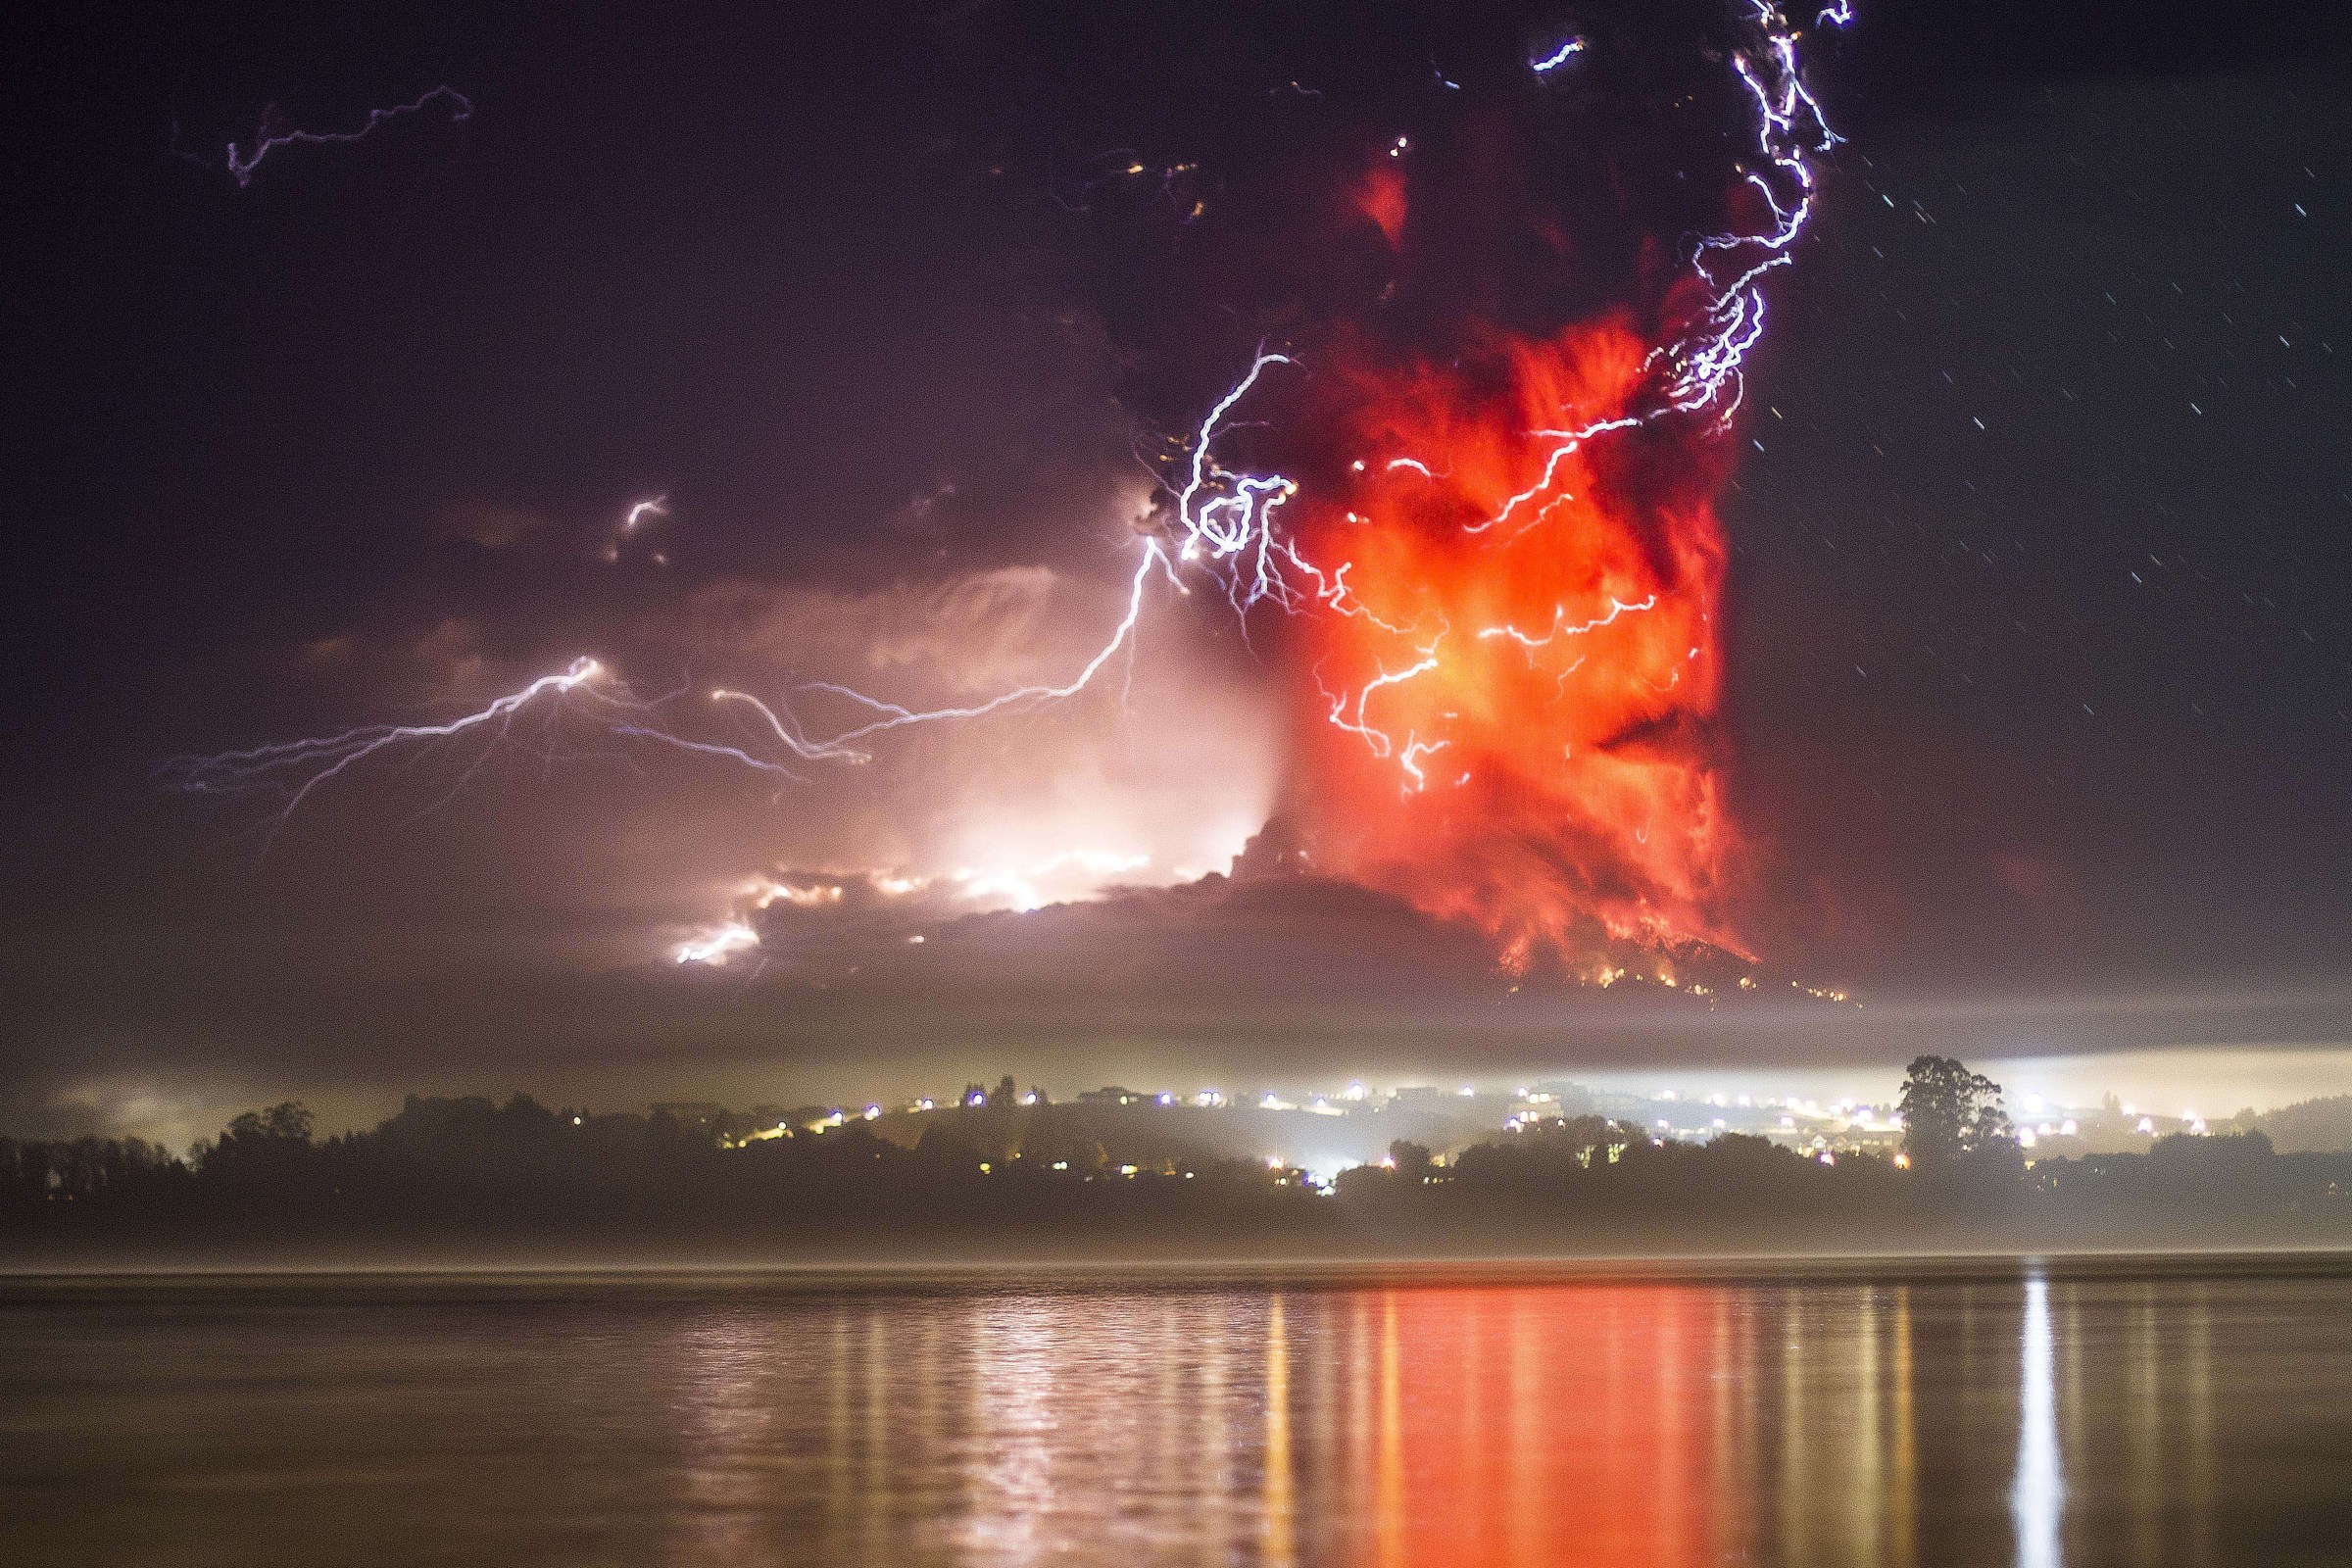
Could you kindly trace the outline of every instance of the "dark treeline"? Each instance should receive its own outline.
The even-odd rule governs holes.
[[[1442,1162],[1417,1144],[1395,1143],[1386,1161],[1343,1172],[1327,1192],[1299,1170],[1201,1154],[1168,1130],[1178,1123],[1074,1104],[1015,1103],[1007,1091],[928,1112],[911,1143],[895,1142],[857,1119],[816,1132],[710,1113],[585,1114],[514,1099],[415,1099],[375,1129],[319,1139],[298,1103],[245,1114],[183,1159],[138,1140],[0,1141],[0,1242],[21,1257],[107,1245],[236,1257],[270,1249],[395,1251],[405,1244],[473,1243],[521,1252],[643,1249],[747,1256],[909,1257],[1063,1248],[1284,1254],[1740,1250],[1883,1250],[1921,1248],[2253,1246],[2352,1243],[2352,1153],[2279,1153],[2263,1132],[2161,1139],[2149,1152],[2026,1161],[1997,1109],[1997,1088],[1939,1058],[1922,1058],[1905,1090],[1908,1147],[1901,1160],[1851,1152],[1827,1162],[1749,1135],[1677,1144],[1594,1115],[1558,1120],[1473,1145]]]
[[[796,1134],[728,1116],[599,1114],[551,1109],[520,1094],[508,1101],[410,1098],[402,1110],[373,1129],[318,1140],[306,1109],[293,1102],[243,1115],[182,1160],[139,1140],[0,1141],[0,1233],[15,1238],[225,1240],[244,1245],[476,1237],[567,1242],[808,1237],[835,1249],[882,1252],[909,1238],[1000,1231],[1050,1238],[1073,1222],[1286,1235],[1314,1210],[1301,1174],[1233,1159],[1188,1158],[1155,1149],[1151,1167],[1122,1178],[1080,1106],[952,1105],[938,1112],[912,1148],[891,1142],[860,1121]]]

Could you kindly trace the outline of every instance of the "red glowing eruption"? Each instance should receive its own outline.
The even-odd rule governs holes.
[[[1308,617],[1302,664],[1312,669],[1295,800],[1325,869],[1398,894],[1434,916],[1471,921],[1494,935],[1514,970],[1544,953],[1605,975],[1611,952],[1712,946],[1746,956],[1725,913],[1742,846],[1724,800],[1717,722],[1723,683],[1722,593],[1727,550],[1710,502],[1729,461],[1701,419],[1657,420],[1571,442],[1556,433],[1624,418],[1641,407],[1649,346],[1623,316],[1569,326],[1545,341],[1495,336],[1445,364],[1384,364],[1362,352],[1346,370],[1318,377],[1314,424],[1334,439],[1338,485],[1308,485],[1299,498],[1305,554],[1344,581],[1343,613]]]

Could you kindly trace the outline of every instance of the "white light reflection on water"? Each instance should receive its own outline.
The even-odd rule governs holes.
[[[2065,1490],[2058,1439],[2054,1369],[2054,1348],[2046,1277],[2037,1271],[2028,1277],[2021,1342],[2020,1433],[2016,1473],[2010,1498],[2019,1568],[2061,1568],[2062,1552],[2059,1529]]]

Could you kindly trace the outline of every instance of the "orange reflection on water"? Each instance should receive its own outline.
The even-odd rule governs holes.
[[[1377,1522],[1376,1560],[1386,1563],[1544,1564],[1600,1558],[1637,1566],[1712,1561],[1740,1531],[1713,1481],[1721,1457],[1713,1434],[1730,1408],[1732,1386],[1717,1374],[1718,1327],[1702,1303],[1675,1291],[1636,1287],[1548,1292],[1499,1287],[1385,1292],[1381,1300],[1379,1353],[1355,1361],[1380,1379],[1379,1427],[1362,1446],[1363,1489],[1376,1499],[1368,1514]]]
[[[1613,1563],[1663,1568],[1761,1556],[1795,1562],[1916,1562],[1918,1463],[1909,1293],[1902,1287],[1818,1292],[1663,1282],[1015,1294],[875,1302],[788,1338],[739,1321],[689,1336],[697,1396],[684,1401],[698,1542],[745,1564],[767,1559],[746,1513],[800,1516],[799,1541],[845,1561],[1013,1562],[1114,1559],[1113,1539],[1156,1561],[1378,1565]],[[802,1446],[806,1413],[822,1412],[816,1448],[776,1473],[752,1455]],[[757,1478],[795,1472],[804,1484],[764,1500]]]
[[[2005,1561],[2026,1568],[2227,1560],[2213,1521],[2232,1496],[2218,1458],[2212,1313],[2204,1283],[2071,1280],[2031,1275],[1936,1281],[1596,1281],[984,1290],[716,1310],[674,1325],[667,1421],[648,1434],[676,1447],[673,1540],[680,1561],[955,1564],[1070,1563],[1494,1568],[1591,1561],[1657,1568],[1740,1561],[1906,1568]],[[2308,1391],[2268,1390],[2273,1408]]]

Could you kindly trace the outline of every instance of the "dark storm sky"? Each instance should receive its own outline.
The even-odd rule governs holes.
[[[1734,776],[1741,814],[1767,856],[1774,972],[1857,988],[1878,1013],[1784,1010],[1732,1021],[1555,999],[1500,1011],[1476,957],[1343,892],[1181,935],[1161,894],[1030,921],[980,916],[924,971],[896,955],[821,991],[676,973],[661,950],[745,869],[960,853],[967,823],[1034,817],[1028,769],[1102,779],[1101,821],[1148,833],[1159,868],[1210,869],[1270,797],[1277,758],[1248,733],[1249,661],[1225,631],[1195,624],[1142,703],[1149,732],[1201,737],[1163,757],[1101,712],[943,742],[859,792],[502,764],[437,811],[395,789],[335,799],[262,855],[250,820],[156,789],[158,760],[381,719],[444,718],[586,651],[628,660],[641,687],[713,678],[753,636],[796,639],[795,666],[908,667],[986,687],[1066,667],[1121,571],[1139,409],[1097,259],[1070,243],[1067,211],[1101,164],[1102,76],[1130,48],[1277,90],[1294,68],[1186,47],[1234,32],[1162,8],[1070,31],[1045,9],[490,6],[352,9],[95,5],[11,19],[9,308],[12,375],[6,902],[0,1098],[24,1121],[67,1100],[127,1122],[174,1100],[256,1090],[522,1083],[637,1099],[708,1085],[818,1090],[968,1061],[1074,1083],[1138,1063],[1601,1062],[1677,1051],[1879,1060],[1927,1040],[1998,1050],[2352,1041],[2352,92],[2345,20],[2306,7],[1870,6],[1810,71],[1840,131],[1822,219],[1775,297],[1731,491]],[[470,96],[468,121],[423,111],[357,145],[275,152],[246,188],[202,164],[274,102],[292,124],[338,129],[443,83]],[[671,515],[605,562],[619,514],[659,492]]]

